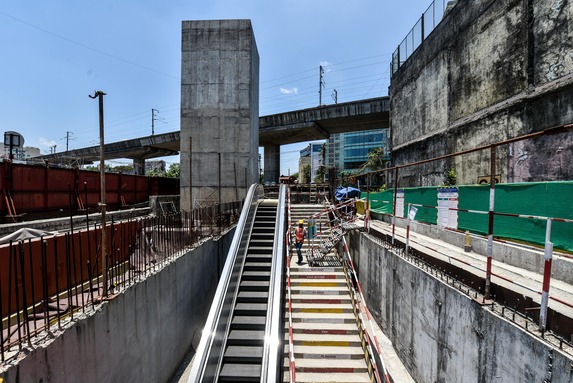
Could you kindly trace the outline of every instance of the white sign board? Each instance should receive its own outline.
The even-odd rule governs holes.
[[[402,189],[398,189],[396,196],[396,211],[395,215],[398,217],[405,217],[404,212],[404,190]]]
[[[410,209],[408,217],[411,220],[415,220],[415,217],[418,210],[418,208],[414,206],[411,206]]]
[[[458,210],[449,210],[458,208],[458,188],[444,188],[442,189],[438,189],[438,213],[437,224],[443,227],[457,229],[458,221]]]

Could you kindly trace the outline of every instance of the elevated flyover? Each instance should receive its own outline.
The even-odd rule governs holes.
[[[324,106],[265,116],[259,118],[259,142],[260,146],[278,145],[324,139],[328,138],[331,134],[385,128],[389,128],[389,97],[376,98]]]
[[[280,165],[280,145],[316,140],[325,139],[332,134],[376,129],[389,127],[389,97],[380,97],[306,109],[259,117],[259,145],[265,148],[265,174],[269,181],[278,181]],[[104,159],[129,158],[140,164],[136,169],[144,170],[143,161],[152,158],[175,155],[179,154],[180,148],[180,131],[148,136],[110,143],[104,145]],[[94,146],[41,156],[35,158],[57,162],[72,162],[80,159],[85,163],[100,160],[100,147]]]

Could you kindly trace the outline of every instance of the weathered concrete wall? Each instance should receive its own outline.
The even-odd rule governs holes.
[[[197,346],[217,285],[220,273],[234,234],[233,229],[217,241],[210,240],[167,266],[159,272],[134,285],[118,296],[101,305],[93,315],[75,322],[72,326],[42,347],[34,350],[17,364],[0,374],[5,382],[83,383],[120,382],[167,382],[176,371],[192,344]]]
[[[393,158],[398,165],[485,145],[552,127],[573,122],[573,4],[570,0],[460,0],[434,31],[393,76],[390,91]],[[573,160],[573,132],[559,135],[523,141],[499,148],[496,163],[503,182],[537,181],[573,178],[573,167],[565,165]],[[489,175],[489,151],[461,156],[454,159],[401,170],[401,186],[416,186],[442,183],[448,170],[454,168],[458,175],[458,183],[476,183],[478,176]]]
[[[369,309],[385,334],[390,338],[398,355],[416,381],[421,383],[446,382],[508,382],[541,382],[549,380],[553,383],[572,382],[571,367],[573,360],[560,352],[552,349],[511,323],[493,314],[489,310],[380,246],[369,236],[363,233],[350,232],[349,247],[357,268],[360,281]]]
[[[190,211],[198,202],[202,205],[219,202],[219,193],[222,202],[244,199],[249,186],[258,181],[259,113],[258,109],[259,57],[250,20],[214,20],[210,21],[184,21],[182,25],[181,125],[181,210]]]

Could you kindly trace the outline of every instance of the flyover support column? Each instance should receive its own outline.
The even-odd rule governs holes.
[[[274,182],[277,183],[279,182],[280,170],[280,145],[265,145],[264,148],[264,180],[265,184]]]
[[[181,174],[180,185],[181,210],[190,211],[195,207],[244,199],[249,186],[258,181],[259,115],[259,57],[250,20],[197,20],[193,21],[183,21],[182,28],[181,120],[180,147]]]
[[[135,175],[145,175],[145,160],[143,159],[134,159],[133,162],[133,166]]]

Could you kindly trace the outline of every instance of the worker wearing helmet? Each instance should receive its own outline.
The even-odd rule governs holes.
[[[295,230],[295,245],[298,257],[298,259],[297,264],[301,265],[303,260],[302,255],[302,251],[301,251],[304,240],[307,235],[307,231],[304,227],[304,220],[299,220],[298,225],[298,226]]]

